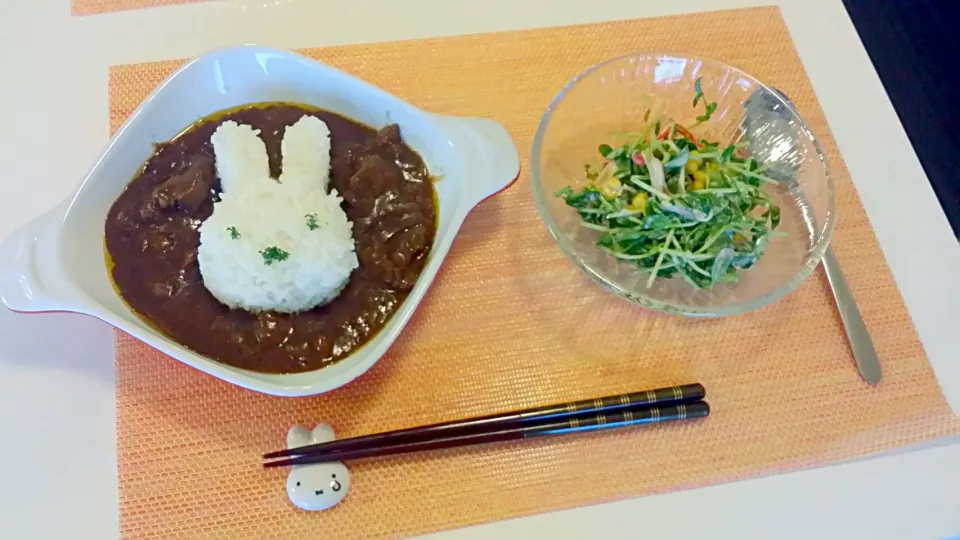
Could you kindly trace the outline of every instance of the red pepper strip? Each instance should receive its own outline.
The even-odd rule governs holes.
[[[682,135],[688,139],[699,149],[701,145],[698,142],[696,138],[692,133],[682,126],[676,123],[676,130]]]
[[[657,140],[663,140],[667,138],[673,126],[674,125],[671,125],[667,127],[657,136]]]
[[[638,152],[634,154],[632,158],[634,162],[638,165],[643,166],[645,165],[645,161],[642,155]]]

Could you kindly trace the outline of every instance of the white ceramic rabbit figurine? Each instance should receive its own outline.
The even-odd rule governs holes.
[[[349,471],[343,463],[338,462],[293,466],[290,471],[287,482],[287,490],[288,496],[293,504],[304,510],[317,511],[328,509],[343,500],[350,487]],[[291,448],[327,442],[335,440],[335,434],[330,425],[321,423],[312,431],[300,425],[293,426],[289,431],[287,437],[287,447]]]
[[[204,284],[215,297],[227,306],[252,311],[275,311],[292,313],[310,309],[332,300],[348,282],[351,273],[358,265],[352,233],[352,226],[340,205],[342,201],[335,189],[329,191],[331,141],[328,126],[317,117],[307,115],[285,129],[281,145],[282,173],[278,179],[271,178],[268,155],[264,142],[253,127],[231,121],[224,122],[211,137],[221,189],[220,200],[215,202],[213,213],[199,226],[200,240],[198,260]]]

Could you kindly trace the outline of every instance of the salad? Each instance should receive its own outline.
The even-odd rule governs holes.
[[[600,167],[585,166],[586,186],[578,190],[566,186],[555,194],[579,213],[582,226],[602,233],[596,243],[597,247],[618,260],[632,264],[650,273],[645,286],[651,287],[656,279],[681,275],[696,288],[707,289],[718,283],[737,282],[739,271],[750,267],[760,259],[780,222],[780,209],[765,190],[765,184],[778,184],[763,173],[769,166],[746,156],[747,142],[726,146],[697,138],[688,128],[668,119],[650,121],[648,110],[645,131],[624,135],[620,145],[601,144],[598,149],[603,161]],[[704,112],[691,129],[709,120],[718,104],[706,100],[701,89],[701,79],[696,79],[693,106],[703,103]]]

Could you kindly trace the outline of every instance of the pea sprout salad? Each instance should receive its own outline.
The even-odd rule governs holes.
[[[647,128],[642,132],[622,136],[623,143],[616,146],[601,144],[598,150],[603,160],[599,167],[585,166],[586,186],[578,190],[566,186],[555,193],[580,215],[582,226],[602,233],[595,245],[617,260],[632,264],[650,273],[645,286],[650,288],[657,278],[669,278],[679,273],[696,288],[709,289],[718,283],[736,283],[739,271],[751,267],[760,259],[780,222],[780,210],[763,187],[777,182],[763,174],[768,166],[746,156],[747,142],[742,142],[723,147],[718,143],[699,139],[687,128],[669,119],[645,120]],[[709,120],[718,105],[706,101],[697,78],[693,106],[703,103],[704,112],[691,129]]]

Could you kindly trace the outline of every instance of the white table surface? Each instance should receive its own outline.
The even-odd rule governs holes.
[[[0,7],[0,196],[0,237],[55,204],[76,185],[108,139],[107,69],[114,64],[189,57],[218,46],[248,43],[294,48],[581,23],[770,3],[744,0],[612,0],[589,2],[574,0],[377,0],[238,0],[84,17],[69,17],[69,0],[6,0]],[[936,539],[960,534],[960,440],[955,438],[879,457],[805,471],[495,523],[436,535],[448,539],[527,537],[578,538],[590,535],[611,538],[819,538]],[[98,321],[74,315],[17,315],[0,307],[0,539],[104,539],[118,536],[113,355],[110,329]],[[848,17],[839,0],[781,0],[779,4],[948,400],[960,411],[960,279],[960,249]],[[283,4],[267,8],[250,8],[260,3]]]

